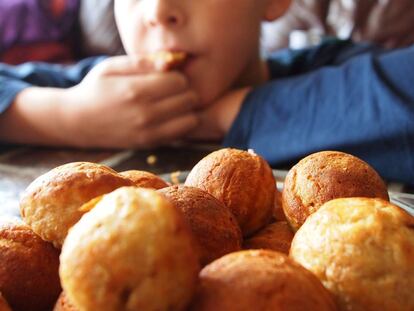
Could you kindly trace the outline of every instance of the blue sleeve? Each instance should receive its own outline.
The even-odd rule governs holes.
[[[21,65],[15,66],[0,63],[0,113],[4,112],[11,104],[18,93],[24,89],[31,86],[48,87],[67,88],[78,84],[93,67],[104,59],[106,57],[94,57],[85,59],[74,65],[61,65],[35,62],[27,63]]]
[[[224,142],[225,145],[246,149],[251,148],[263,156],[274,166],[291,163],[311,153],[322,150],[340,150],[358,156],[372,165],[385,179],[404,182],[412,185],[414,181],[414,46],[381,54],[365,54],[353,58],[339,66],[328,66],[305,74],[283,79],[275,80],[255,89],[247,96],[235,121]]]

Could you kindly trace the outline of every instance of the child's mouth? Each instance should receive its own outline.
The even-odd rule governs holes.
[[[160,50],[154,53],[148,54],[148,58],[153,62],[156,69],[160,71],[173,71],[175,70],[180,71],[185,74],[189,74],[190,69],[193,65],[194,61],[197,59],[197,55],[193,53],[177,50]]]
[[[161,71],[181,70],[187,65],[189,61],[192,57],[191,54],[185,52],[179,51],[164,51],[162,50],[148,55],[148,57],[154,64],[156,68]]]

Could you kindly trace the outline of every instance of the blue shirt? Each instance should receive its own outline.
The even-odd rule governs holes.
[[[311,153],[322,150],[340,150],[357,156],[371,164],[385,179],[414,184],[414,79],[414,47],[391,51],[383,50],[367,45],[354,45],[347,41],[332,41],[314,48],[300,51],[285,51],[269,56],[269,66],[272,80],[249,93],[244,102],[238,115],[224,141],[223,145],[244,149],[252,148],[273,166],[290,164]],[[18,92],[31,85],[57,87],[68,87],[78,84],[93,66],[104,59],[103,57],[85,59],[76,65],[68,67],[36,63],[30,63],[19,66],[0,65],[0,112],[6,110]]]

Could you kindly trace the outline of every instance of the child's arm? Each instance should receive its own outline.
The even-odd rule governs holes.
[[[61,96],[64,92],[63,88],[68,88],[73,86],[80,82],[87,73],[97,64],[106,58],[103,57],[86,59],[73,66],[67,66],[37,62],[31,62],[16,66],[0,63],[0,141],[11,142],[28,142],[39,140],[46,144],[51,144],[52,137],[57,135],[60,132],[50,128],[59,117],[57,109],[61,106],[56,104],[62,102]],[[29,137],[38,137],[35,139],[29,139]]]
[[[180,137],[197,124],[197,118],[192,111],[198,104],[197,95],[189,88],[186,78],[178,72],[157,72],[152,63],[147,60],[121,56],[107,59],[95,67],[80,84],[64,89],[40,87],[29,87],[19,91],[12,104],[0,117],[0,140],[9,142],[88,147],[136,147],[145,148],[164,143]]]

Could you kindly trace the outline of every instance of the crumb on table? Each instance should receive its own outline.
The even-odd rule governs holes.
[[[153,165],[157,163],[157,159],[158,160],[156,155],[149,155],[146,160],[147,164],[149,165]]]

